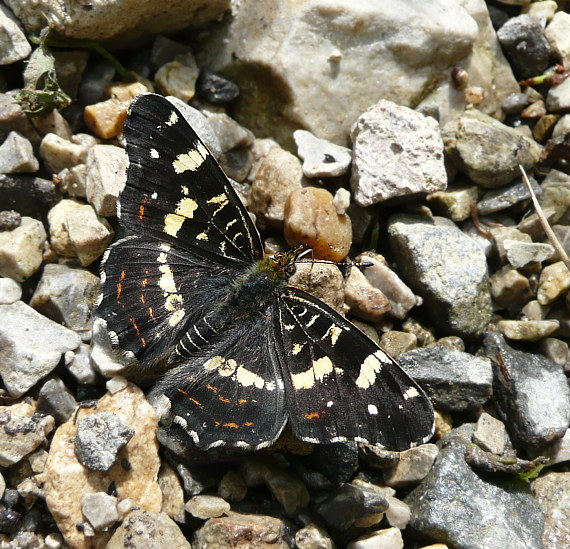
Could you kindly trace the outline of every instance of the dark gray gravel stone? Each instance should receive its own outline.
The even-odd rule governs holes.
[[[523,14],[508,20],[497,32],[497,36],[517,78],[523,79],[542,74],[548,66],[550,54],[550,45],[544,34],[542,26],[537,19],[527,14]]]
[[[355,474],[358,468],[358,453],[357,444],[353,442],[344,442],[340,443],[316,445],[313,452],[306,459],[306,463],[317,471],[321,473],[336,485],[349,481]]]
[[[221,76],[214,73],[202,67],[196,83],[196,92],[198,97],[215,105],[226,104],[236,99],[240,93],[239,87],[234,83]]]
[[[75,440],[75,452],[80,462],[89,469],[95,471],[108,471],[116,461],[118,452],[127,444],[134,434],[134,430],[123,422],[117,415],[109,412],[97,412],[79,420]]]
[[[40,219],[43,215],[47,215],[48,210],[62,199],[62,195],[58,191],[52,181],[45,179],[28,175],[13,174],[15,175],[0,174],[0,201],[3,210],[14,210],[18,212],[23,216],[28,216]]]
[[[71,392],[67,388],[61,379],[56,377],[47,381],[40,390],[38,401],[38,410],[53,416],[57,424],[65,423],[70,418],[73,413],[77,403]]]
[[[497,409],[513,440],[530,449],[535,449],[564,436],[570,422],[570,391],[563,367],[538,354],[517,350],[509,346],[498,332],[490,332],[484,339],[484,355],[496,358],[493,362],[494,376],[493,390]]]
[[[425,306],[442,335],[456,335],[467,339],[482,336],[491,318],[491,300],[486,258],[484,253],[472,239],[461,231],[452,221],[439,217],[430,218],[418,215],[399,214],[390,217],[388,225],[389,242],[397,261],[398,271],[413,290],[424,298]]]
[[[518,489],[512,481],[502,481],[497,477],[482,477],[475,473],[465,461],[466,442],[453,431],[441,441],[441,451],[432,469],[422,483],[403,500],[410,506],[411,520],[409,524],[411,528],[451,547],[474,549],[519,549],[542,548],[542,537],[544,517],[539,505],[532,497],[524,484]]]
[[[436,407],[443,410],[459,412],[474,410],[483,405],[492,395],[493,371],[491,361],[487,358],[478,357],[454,349],[441,346],[434,346],[416,349],[402,354],[398,357],[398,363],[426,392]]]
[[[521,177],[513,182],[500,188],[487,191],[477,205],[477,210],[480,215],[486,215],[506,209],[513,205],[525,200],[528,200],[532,197]],[[528,178],[537,197],[541,195],[541,187],[533,177]]]

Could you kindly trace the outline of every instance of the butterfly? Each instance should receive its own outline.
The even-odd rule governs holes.
[[[265,258],[261,238],[251,218],[223,171],[178,110],[163,96],[145,93],[133,101],[123,129],[129,161],[126,185],[118,198],[118,223],[131,234],[111,245],[102,261],[102,296],[96,312],[115,342],[126,353],[137,358],[141,375],[161,366],[162,373],[150,393],[164,403],[163,416],[180,430],[185,440],[203,450],[223,445],[256,450],[274,443],[287,423],[297,438],[314,444],[353,440],[379,445],[397,452],[430,440],[434,427],[433,407],[424,392],[385,352],[344,317],[310,294],[286,284],[294,271],[298,250]]]

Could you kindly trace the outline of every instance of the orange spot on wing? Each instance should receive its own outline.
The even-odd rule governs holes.
[[[239,429],[239,425],[233,422],[228,422],[230,423],[224,423],[223,425],[224,427],[228,427],[234,429]]]
[[[214,422],[216,427],[219,427],[220,426],[220,422],[218,421],[216,421]]]
[[[219,396],[218,399],[223,402],[226,403],[230,403],[232,402],[228,399],[222,396]]]
[[[187,395],[187,392],[180,388],[177,388],[177,390],[181,393],[185,395]]]
[[[119,301],[121,297],[122,291],[122,285],[121,283],[117,283],[116,288],[117,286],[117,301]]]
[[[140,221],[142,221],[144,217],[145,210],[145,206],[142,204],[140,204],[139,207],[139,214],[138,216]]]
[[[318,419],[320,418],[320,414],[317,412],[312,412],[308,414],[305,414],[306,419],[310,420],[313,419]]]
[[[148,279],[146,278],[145,278],[141,281],[141,285],[144,289],[146,287],[148,283]]]
[[[248,402],[248,400],[246,399],[239,399],[238,402],[238,404],[244,404]]]
[[[252,427],[254,423],[252,422],[245,422],[244,425],[245,426],[250,427],[251,425]]]
[[[145,303],[145,297],[142,293],[139,297],[139,301],[143,304]]]
[[[121,281],[125,279],[126,277],[126,270],[123,269],[121,272],[120,279]]]
[[[203,408],[202,404],[198,401],[195,399],[191,397],[189,397],[189,400],[201,408]]]
[[[134,328],[137,335],[140,339],[142,343],[143,347],[146,347],[146,341],[144,337],[142,337],[139,329],[137,324],[133,318],[129,318],[129,319],[131,323]]]
[[[215,387],[208,384],[207,383],[206,388],[215,393],[219,392],[217,391],[219,390]]]
[[[153,308],[151,307],[148,308],[148,309],[150,317],[155,321],[156,319],[153,312]]]

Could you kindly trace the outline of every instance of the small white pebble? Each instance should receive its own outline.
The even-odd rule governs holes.
[[[350,193],[347,189],[343,188],[339,188],[336,192],[333,199],[333,204],[338,214],[341,215],[345,214],[350,204]]]
[[[109,393],[114,394],[126,388],[128,384],[128,380],[122,376],[114,376],[106,382],[106,387]]]

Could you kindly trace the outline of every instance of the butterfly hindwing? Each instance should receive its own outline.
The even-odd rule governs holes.
[[[232,446],[253,449],[270,445],[279,435],[286,422],[285,397],[278,363],[273,355],[275,348],[269,335],[272,331],[271,314],[256,314],[232,324],[219,338],[213,340],[204,348],[166,374],[153,391],[155,395],[166,395],[171,403],[171,418],[199,448],[206,449],[226,444]]]
[[[186,249],[197,249],[226,259],[244,261],[261,258],[263,252],[259,235],[249,215],[228,180],[211,154],[178,110],[164,97],[154,94],[143,94],[133,101],[124,129],[129,161],[126,185],[119,198],[119,214],[121,224],[138,235],[144,235]]]
[[[278,314],[275,319],[276,344],[284,381],[289,419],[294,433],[303,440],[322,443],[353,439],[381,445],[391,450],[401,450],[426,442],[433,435],[433,410],[429,400],[419,386],[383,351],[357,328],[321,301],[298,289],[287,287],[279,297]]]

